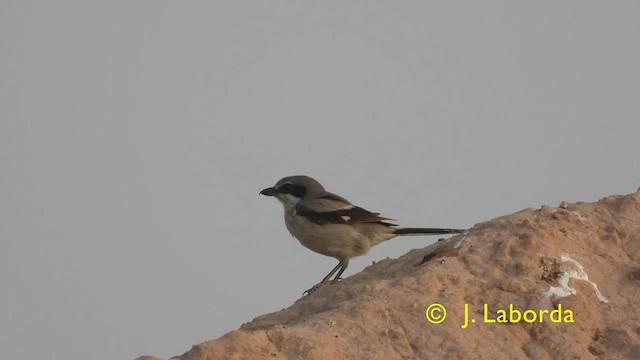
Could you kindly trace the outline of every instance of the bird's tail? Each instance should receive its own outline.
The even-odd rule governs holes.
[[[454,229],[432,228],[397,228],[394,232],[395,235],[403,236],[418,235],[428,235],[449,234],[457,234],[466,231],[461,229]]]

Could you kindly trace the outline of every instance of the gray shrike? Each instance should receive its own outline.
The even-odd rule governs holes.
[[[259,194],[276,197],[283,205],[286,228],[302,245],[315,252],[336,258],[340,263],[320,282],[304,293],[309,295],[322,285],[339,281],[340,277],[347,267],[351,258],[366,254],[371,247],[397,236],[415,235],[455,234],[466,230],[456,229],[424,228],[399,228],[394,224],[388,222],[394,220],[353,205],[342,197],[326,191],[320,183],[308,176],[290,176],[280,180],[272,187],[262,190]],[[335,277],[330,279],[337,270]]]

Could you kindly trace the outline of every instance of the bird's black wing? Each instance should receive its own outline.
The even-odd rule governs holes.
[[[306,218],[311,222],[322,225],[327,224],[340,224],[351,225],[361,223],[380,223],[389,226],[395,226],[394,224],[386,223],[385,220],[394,220],[389,218],[383,217],[378,213],[374,213],[360,207],[354,206],[350,208],[331,211],[317,211],[299,206],[296,209],[298,215]]]

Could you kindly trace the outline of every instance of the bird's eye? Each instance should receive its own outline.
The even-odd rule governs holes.
[[[283,193],[290,193],[293,187],[293,185],[291,184],[283,184],[278,190]]]
[[[306,193],[306,188],[303,186],[299,186],[287,183],[283,185],[278,188],[278,192],[291,195],[299,198],[305,195]]]

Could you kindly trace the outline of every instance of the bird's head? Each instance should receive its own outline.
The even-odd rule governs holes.
[[[314,179],[310,177],[302,175],[296,175],[283,178],[276,183],[275,186],[267,188],[261,191],[260,194],[267,196],[272,196],[276,198],[285,205],[295,205],[302,199],[309,199],[319,195],[325,193],[325,190],[321,184]]]

